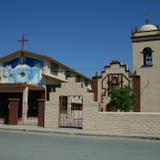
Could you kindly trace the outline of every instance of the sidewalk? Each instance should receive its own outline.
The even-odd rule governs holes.
[[[19,131],[24,132],[47,133],[59,134],[74,135],[91,136],[105,137],[122,138],[131,138],[135,139],[133,138],[140,139],[151,139],[160,140],[160,136],[159,138],[147,136],[137,136],[139,135],[131,136],[119,135],[109,134],[109,135],[105,132],[99,131],[101,132],[97,131],[91,131],[79,129],[69,128],[60,128],[54,129],[48,128],[44,128],[36,126],[19,125],[6,125],[0,124],[0,131],[17,131],[17,132]]]
[[[44,128],[36,126],[19,125],[6,125],[0,124],[0,131],[17,131],[17,132],[19,131],[24,132],[47,133],[59,134],[72,135],[90,136],[106,137],[110,137],[127,138],[140,138],[142,137],[134,136],[122,136],[118,135],[120,136],[114,135],[108,135],[104,132],[92,131],[86,131],[81,129],[69,128],[60,128],[54,129],[48,128]]]
[[[60,134],[75,135],[79,135],[94,136],[108,136],[105,134],[101,133],[101,134],[95,131],[85,131],[81,129],[67,128],[60,128],[54,129],[48,128],[44,128],[36,126],[19,125],[6,125],[0,124],[0,132],[1,130],[4,131],[17,131],[32,132],[47,133]]]

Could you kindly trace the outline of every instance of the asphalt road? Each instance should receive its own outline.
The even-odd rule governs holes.
[[[160,141],[152,140],[128,139],[117,138],[97,137],[67,135],[45,134],[21,132],[15,133],[17,132],[8,132],[0,131],[0,160],[160,160]]]

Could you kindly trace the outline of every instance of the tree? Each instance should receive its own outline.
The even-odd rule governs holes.
[[[136,96],[134,90],[129,86],[125,86],[124,88],[116,89],[112,89],[110,94],[111,98],[111,106],[117,109],[117,110],[119,109],[121,111],[129,111],[133,109],[135,105],[136,101]]]

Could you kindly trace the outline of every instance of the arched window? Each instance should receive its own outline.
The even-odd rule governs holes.
[[[111,81],[111,89],[118,89],[119,85],[118,77],[114,77],[114,75]]]
[[[150,47],[146,47],[145,49],[144,47],[142,54],[143,52],[143,65],[146,66],[152,66],[152,52],[153,52],[151,48]]]

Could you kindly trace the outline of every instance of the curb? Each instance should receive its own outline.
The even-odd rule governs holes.
[[[117,138],[128,139],[126,138],[133,139],[141,139],[156,140],[160,140],[160,137],[151,137],[147,136],[149,137],[145,136],[147,137],[143,136],[145,137],[139,136],[131,136],[115,135],[100,134],[92,133],[85,133],[84,131],[84,133],[69,131],[71,132],[67,131],[62,131],[46,130],[38,130],[34,129],[22,128],[12,128],[6,127],[8,128],[2,127],[4,128],[0,127],[0,131],[6,131],[21,132],[39,133],[43,134],[44,133],[53,134],[66,135],[70,135],[85,136],[92,137],[90,136],[94,137],[113,138]]]

